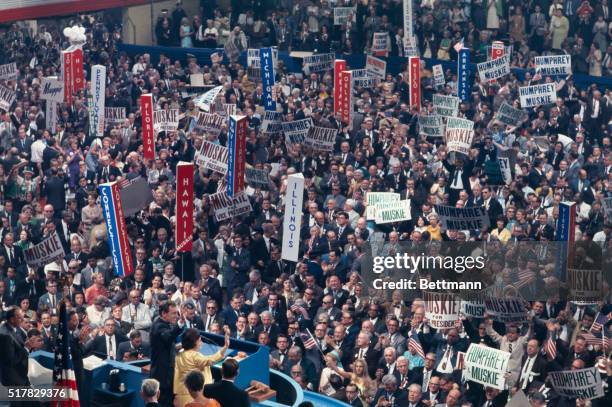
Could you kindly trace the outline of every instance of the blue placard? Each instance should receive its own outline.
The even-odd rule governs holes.
[[[110,183],[100,184],[99,188],[101,203],[107,231],[107,236],[112,259],[116,275],[122,277],[124,276],[123,263],[123,258],[118,233],[116,208],[113,196],[113,184]]]
[[[275,83],[275,77],[272,52],[272,48],[260,48],[260,63],[262,76],[263,96],[263,104],[265,110],[276,111],[276,104],[272,94],[272,88]]]
[[[228,160],[227,183],[227,196],[231,199],[234,194],[234,180],[235,166],[236,144],[237,139],[236,134],[236,121],[234,117],[230,116],[228,134]]]
[[[470,88],[469,80],[470,74],[470,50],[467,48],[463,48],[459,51],[458,58],[458,72],[457,76],[458,80],[457,87],[457,95],[461,101],[465,102],[469,101],[471,93]]]

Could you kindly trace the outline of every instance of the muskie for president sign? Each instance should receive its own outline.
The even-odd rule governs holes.
[[[447,121],[445,133],[445,139],[449,151],[456,151],[468,155],[471,147],[474,135],[473,122],[465,119],[450,117]]]
[[[337,129],[314,126],[311,126],[304,140],[304,145],[316,151],[327,152],[332,152],[335,142],[336,136],[338,132]]]
[[[18,75],[18,72],[17,67],[15,62],[14,62],[6,64],[0,65],[0,80],[12,80],[17,79]]]
[[[485,310],[494,321],[508,323],[512,322],[521,323],[526,321],[527,317],[527,310],[525,306],[525,300],[521,297],[506,297],[502,298],[492,297],[485,297]]]
[[[481,384],[487,387],[492,387],[501,390],[505,389],[506,372],[508,371],[508,365],[511,355],[510,353],[483,345],[472,343],[469,348],[465,356],[465,361],[464,378]]]
[[[555,83],[548,83],[542,84],[522,87],[519,87],[519,91],[520,103],[522,108],[530,107],[547,105],[555,103],[557,97],[556,92],[556,87]]]
[[[400,194],[393,192],[366,192],[366,220],[374,220],[376,216],[376,205],[380,203],[386,203],[400,200]]]
[[[126,107],[105,107],[104,119],[106,124],[111,125],[119,124],[123,123],[126,119]]]
[[[200,151],[196,156],[195,161],[198,165],[206,169],[218,172],[225,175],[228,170],[228,148],[208,141],[203,141]]]
[[[251,204],[248,197],[244,191],[242,191],[235,194],[233,198],[229,198],[226,192],[218,192],[209,196],[209,200],[217,222],[221,222],[244,214],[250,213],[252,210]]]
[[[65,254],[61,241],[57,233],[53,232],[51,235],[38,244],[23,251],[26,263],[33,268],[37,268],[45,265],[55,260],[64,256]]]
[[[153,119],[155,132],[168,131],[174,131],[178,129],[180,109],[168,109],[166,110],[155,110],[153,114],[154,120]]]
[[[435,210],[440,219],[442,230],[481,230],[489,227],[489,218],[483,205],[478,207],[458,208],[450,206],[435,205]]]
[[[567,270],[568,284],[570,291],[569,298],[572,302],[583,305],[596,304],[603,295],[602,286],[603,288],[602,270],[588,270],[569,268]]]
[[[202,131],[217,135],[219,135],[221,131],[225,118],[217,114],[212,114],[203,112],[199,112],[198,116],[194,120],[194,128]]]
[[[4,86],[0,85],[0,109],[1,109],[7,112],[11,109],[10,108],[14,102],[16,97],[16,95],[14,91]]]
[[[425,314],[431,327],[438,329],[445,329],[452,328],[457,320],[459,315],[461,301],[455,297],[455,295],[451,293],[445,293],[431,292],[423,291],[423,300],[425,307]]]

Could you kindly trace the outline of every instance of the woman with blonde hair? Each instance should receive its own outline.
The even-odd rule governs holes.
[[[189,328],[184,333],[182,339],[182,351],[176,356],[175,365],[174,377],[175,407],[183,407],[189,403],[192,399],[191,393],[185,385],[184,381],[188,373],[194,370],[200,371],[203,375],[205,385],[213,382],[211,367],[214,364],[224,359],[228,347],[230,342],[229,329],[226,329],[224,346],[217,352],[211,355],[202,355],[199,350],[202,345],[202,341],[199,331],[193,328]]]
[[[368,376],[368,368],[366,360],[362,358],[356,359],[353,364],[353,372],[347,372],[341,367],[337,365],[337,358],[326,358],[327,367],[337,374],[346,379],[349,379],[352,383],[356,385],[362,398],[367,400],[373,397],[376,391],[376,383]]]

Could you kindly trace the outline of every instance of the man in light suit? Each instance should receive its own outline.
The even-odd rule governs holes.
[[[140,291],[135,289],[129,292],[129,304],[123,308],[121,320],[132,324],[135,329],[147,332],[150,328],[152,323],[152,319],[149,307],[143,303],[141,301]]]
[[[57,289],[57,282],[53,280],[48,280],[46,286],[47,292],[39,298],[38,303],[38,308],[39,310],[45,307],[51,309],[55,309],[59,304],[61,297]]]

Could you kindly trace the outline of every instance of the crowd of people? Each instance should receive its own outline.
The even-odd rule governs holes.
[[[568,54],[573,57],[572,66],[574,72],[596,76],[608,76],[612,71],[612,60],[610,12],[607,0],[554,0],[521,2],[500,0],[450,1],[421,0],[413,3],[415,41],[422,57],[456,61],[457,55],[452,46],[462,39],[472,51],[474,60],[478,62],[486,61],[492,41],[501,40],[513,48],[512,65],[522,68],[534,68],[534,56],[548,54]],[[235,42],[240,49],[275,46],[282,51],[311,51],[317,53],[334,52],[348,54],[358,54],[371,48],[374,33],[387,32],[389,55],[404,56],[402,1],[390,0],[287,1],[283,0],[232,1],[202,0],[200,4],[200,14],[190,17],[179,2],[174,10],[164,12],[157,21],[156,36],[158,45],[207,48],[222,47],[229,41]],[[354,7],[348,18],[334,20],[334,8]]]
[[[410,106],[407,68],[371,87],[355,89],[353,119],[351,126],[333,112],[333,72],[291,73],[280,62],[276,74],[278,110],[286,122],[311,117],[315,125],[338,129],[332,153],[313,152],[300,145],[287,146],[282,133],[263,133],[262,86],[236,61],[173,60],[117,52],[122,29],[100,16],[78,16],[72,22],[85,26],[84,69],[88,79],[92,64],[106,65],[106,107],[126,107],[125,121],[106,127],[102,139],[90,133],[87,91],[78,91],[72,104],[60,104],[56,129],[47,127],[40,78],[59,74],[59,52],[68,46],[60,25],[39,26],[35,33],[18,22],[0,31],[0,62],[17,62],[18,78],[1,84],[16,90],[16,102],[1,115],[0,132],[0,300],[2,307],[0,340],[15,349],[54,351],[60,301],[68,299],[73,359],[79,385],[83,357],[91,355],[125,361],[152,358],[151,377],[158,381],[143,385],[143,396],[169,407],[174,394],[182,403],[201,399],[201,390],[224,406],[221,389],[207,393],[204,383],[211,384],[210,364],[223,358],[223,351],[204,360],[183,355],[196,349],[199,330],[270,347],[270,367],[290,375],[300,386],[358,406],[502,406],[520,389],[529,394],[531,406],[609,406],[610,394],[590,401],[556,396],[545,383],[548,372],[598,366],[606,384],[612,376],[609,344],[588,342],[595,316],[610,314],[610,257],[603,255],[603,296],[596,304],[582,305],[547,295],[560,281],[546,278],[551,270],[529,266],[535,254],[525,243],[555,241],[560,202],[576,202],[576,240],[598,244],[604,254],[612,245],[612,223],[603,201],[612,197],[611,91],[594,85],[579,87],[571,79],[528,75],[522,80],[511,74],[487,84],[474,77],[469,102],[461,102],[458,115],[474,122],[475,138],[468,156],[449,152],[443,138],[424,137],[419,128],[419,116],[431,113],[433,94],[456,94],[457,74],[448,70],[445,86],[434,86],[432,72],[422,65],[422,108]],[[486,60],[488,45],[497,38],[512,46],[512,66],[531,68],[533,55],[549,51],[570,53],[574,72],[602,76],[612,69],[607,0],[577,2],[425,1],[415,5],[415,31],[422,58],[457,59],[453,45],[462,38],[479,60]],[[496,266],[509,287],[517,282],[523,267],[532,269],[534,282],[529,315],[523,323],[503,324],[489,318],[463,318],[450,330],[435,330],[429,323],[418,291],[409,301],[399,292],[374,290],[364,277],[362,267],[371,238],[382,234],[385,248],[405,242],[488,242],[497,248]],[[159,17],[156,28],[158,45],[211,48],[233,40],[243,49],[266,45],[285,51],[356,53],[369,49],[373,32],[389,31],[390,55],[403,56],[401,1],[356,1],[354,19],[334,27],[333,8],[343,2],[233,2],[227,10],[202,0],[202,12],[190,21],[181,5]],[[271,182],[267,189],[246,186],[252,212],[218,223],[208,197],[224,186],[222,174],[197,167],[195,173],[195,223],[192,252],[177,254],[174,240],[176,163],[193,162],[204,140],[227,146],[227,124],[219,135],[203,133],[189,125],[199,112],[189,91],[190,75],[201,73],[205,86],[225,86],[220,97],[248,119],[247,164],[269,172]],[[97,187],[100,183],[145,177],[153,193],[153,202],[126,220],[135,273],[123,279],[115,277]],[[500,391],[464,379],[456,358],[474,342],[511,352],[506,390]],[[299,262],[282,260],[283,221],[288,174],[303,173],[305,184]],[[143,159],[140,96],[150,92],[157,109],[181,109],[179,130],[156,133],[156,160]],[[494,118],[503,101],[519,109],[518,86],[555,82],[558,98],[554,104],[524,109],[529,118],[517,126],[507,126]],[[380,225],[366,218],[367,193],[390,191],[411,200],[412,220]],[[443,230],[434,206],[484,207],[491,221],[488,229],[468,231]],[[23,252],[56,232],[65,250],[65,257],[37,269],[27,265]],[[28,352],[0,353],[2,384],[28,384],[22,368]],[[502,155],[512,157],[512,180],[508,184],[491,185],[484,167]],[[555,337],[557,353],[545,352],[545,341]],[[229,363],[225,374],[235,378],[237,367]],[[175,356],[177,337],[185,350]],[[609,321],[598,332],[609,332]]]

